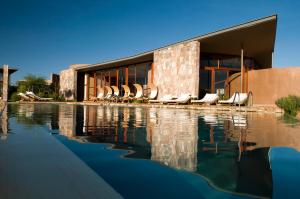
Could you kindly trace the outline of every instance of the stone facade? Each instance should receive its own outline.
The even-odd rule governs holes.
[[[9,69],[8,65],[4,65],[3,68],[3,83],[2,96],[2,100],[4,101],[8,101],[8,95],[9,79]]]
[[[154,83],[158,88],[159,92],[158,95],[158,99],[164,96],[169,94],[175,97],[177,97],[183,94],[190,94],[198,97],[199,87],[199,78],[200,56],[200,43],[197,41],[188,42],[182,43],[158,50],[154,52]]]
[[[61,71],[60,76],[60,89],[59,91],[60,95],[65,96],[63,97],[67,100],[74,100],[76,99],[77,81],[77,73],[73,68],[69,68],[69,69]]]
[[[84,66],[88,64],[72,64],[74,65],[70,65],[69,69],[64,70],[60,72],[59,83],[60,87],[59,91],[60,95],[64,96],[66,100],[76,100],[77,96],[77,70],[76,72],[77,67]]]

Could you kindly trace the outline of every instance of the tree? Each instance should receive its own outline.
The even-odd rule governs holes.
[[[24,77],[24,80],[20,81],[19,80],[18,87],[18,92],[23,92],[23,93],[27,91],[32,91],[35,93],[44,95],[46,93],[44,92],[49,92],[49,89],[47,84],[44,78],[39,76],[32,75],[28,75]]]

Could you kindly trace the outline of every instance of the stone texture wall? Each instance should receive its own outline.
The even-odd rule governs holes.
[[[8,65],[3,65],[3,83],[2,96],[2,100],[4,101],[8,101],[8,95],[9,79],[9,70]]]
[[[76,99],[77,81],[77,71],[74,70],[76,69],[71,68],[66,70],[61,71],[60,76],[60,88],[59,93],[64,96],[66,100],[74,100]]]
[[[168,47],[154,52],[154,84],[159,88],[158,99],[159,99],[165,95],[170,94],[175,97],[187,93],[193,96],[198,96],[199,80],[200,51],[200,43],[197,41],[192,41]]]

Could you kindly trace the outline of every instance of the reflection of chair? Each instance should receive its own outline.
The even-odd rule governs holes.
[[[109,86],[105,86],[105,88],[107,92],[107,93],[104,98],[104,100],[110,101],[111,97],[112,99],[113,92],[111,87]]]
[[[125,101],[129,102],[130,96],[130,88],[126,85],[122,85],[122,87],[124,90],[124,95],[122,97],[122,102],[126,102]]]
[[[247,120],[246,116],[240,115],[233,115],[232,118],[233,125],[236,127],[247,127]]]
[[[191,100],[191,103],[204,104],[213,104],[217,103],[217,102],[219,98],[219,96],[218,95],[214,93],[214,94],[207,93],[202,99],[198,100]]]

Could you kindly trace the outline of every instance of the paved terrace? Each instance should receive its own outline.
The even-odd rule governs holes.
[[[37,126],[29,130],[17,124],[11,126],[11,132],[6,140],[0,140],[0,199],[14,199],[18,198],[27,199],[57,199],[61,198],[66,199],[93,199],[97,198],[106,199],[123,198],[99,176],[93,171],[74,154],[45,130],[41,127]]]

